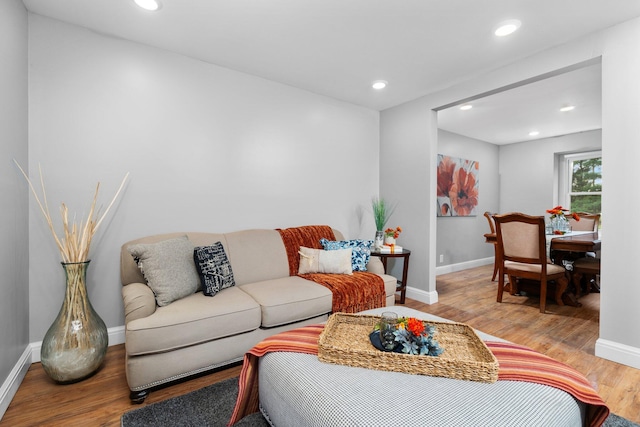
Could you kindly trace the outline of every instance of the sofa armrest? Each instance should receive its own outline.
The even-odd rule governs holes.
[[[156,301],[152,290],[146,284],[140,283],[132,283],[122,287],[122,293],[124,305],[125,323],[127,325],[130,321],[146,317],[154,313],[156,309]]]
[[[371,256],[368,263],[366,267],[368,272],[369,272],[381,275],[385,274],[384,267],[380,258],[376,256]]]

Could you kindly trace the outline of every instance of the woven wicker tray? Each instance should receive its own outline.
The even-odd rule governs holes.
[[[370,343],[369,334],[380,320],[380,316],[357,315],[341,313],[334,313],[329,319],[319,339],[318,358],[324,362],[372,369],[451,378],[491,383],[498,380],[498,363],[496,358],[471,327],[465,324],[424,321],[425,325],[435,325],[436,331],[435,338],[445,351],[438,357],[405,354],[379,351]]]

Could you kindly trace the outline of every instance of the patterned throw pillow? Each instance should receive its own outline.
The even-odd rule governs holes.
[[[233,273],[231,265],[227,257],[223,246],[221,242],[217,242],[210,246],[196,247],[193,252],[194,261],[203,286],[203,293],[208,296],[213,296],[223,289],[231,287],[235,285]]]
[[[186,235],[180,237],[149,244],[136,244],[128,247],[129,253],[133,256],[147,283],[154,293],[158,306],[165,306],[174,301],[194,293],[198,290],[199,284],[198,276],[194,267],[193,254],[194,247]]]
[[[366,240],[360,239],[340,241],[330,241],[324,238],[320,240],[320,242],[325,250],[352,249],[352,267],[353,271],[365,271],[367,270],[366,266],[369,261],[371,253],[371,247],[373,243],[373,240]]]

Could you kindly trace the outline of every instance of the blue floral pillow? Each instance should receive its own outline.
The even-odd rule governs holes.
[[[352,271],[367,271],[366,266],[369,262],[373,240],[364,240],[360,239],[340,241],[330,241],[325,238],[319,240],[325,250],[335,250],[351,248],[352,250]]]

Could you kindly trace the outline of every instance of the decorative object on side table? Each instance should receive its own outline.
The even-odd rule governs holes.
[[[575,213],[569,213],[569,210],[559,205],[551,209],[548,209],[546,212],[550,214],[550,224],[552,229],[552,233],[555,234],[561,235],[571,231],[568,216],[572,217],[575,221],[580,221],[579,215]]]
[[[63,234],[59,236],[54,227],[52,217],[49,210],[41,169],[40,177],[42,200],[38,195],[30,179],[20,165],[16,164],[25,178],[46,221],[61,255],[66,281],[65,297],[58,315],[46,333],[41,345],[41,362],[44,370],[52,379],[60,383],[69,383],[81,380],[93,374],[101,365],[105,357],[108,344],[107,326],[93,308],[87,294],[86,281],[86,274],[89,263],[89,252],[92,239],[107,214],[123,188],[128,176],[127,172],[120,186],[104,213],[97,218],[99,210],[96,206],[100,184],[97,185],[87,218],[78,224],[75,219],[70,223],[67,205],[61,203]]]
[[[396,244],[396,240],[399,236],[403,229],[399,226],[394,229],[392,228],[387,228],[384,232],[384,244],[389,246],[393,246]]]
[[[395,206],[390,204],[382,198],[372,198],[372,204],[373,214],[376,227],[376,232],[374,242],[374,248],[379,248],[383,246],[384,240],[384,228],[390,217],[395,209]]]

